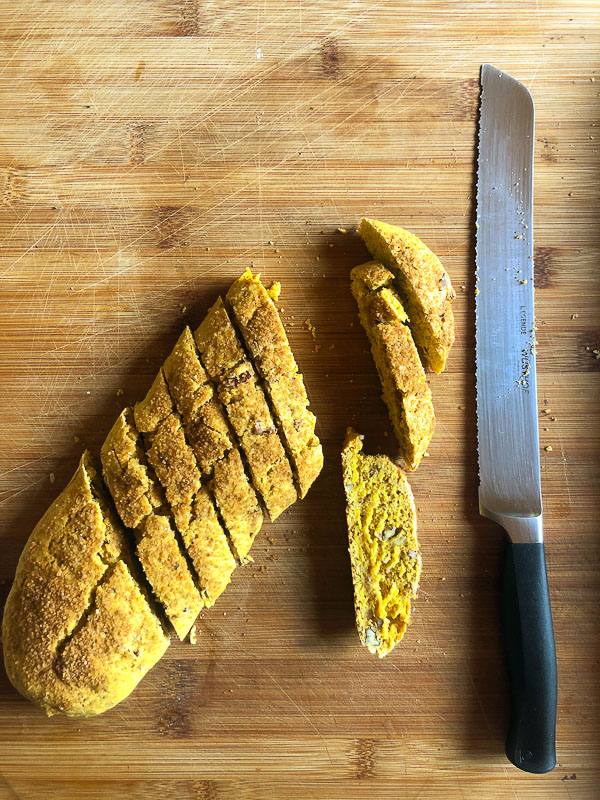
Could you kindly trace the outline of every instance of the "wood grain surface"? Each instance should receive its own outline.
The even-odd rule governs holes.
[[[0,6],[0,353],[1,599],[6,597],[22,547],[37,520],[72,475],[84,444],[96,452],[122,406],[141,397],[185,323],[197,324],[220,292],[249,264],[283,284],[280,306],[318,418],[327,461],[308,497],[263,531],[253,548],[254,564],[236,572],[231,588],[200,621],[197,645],[175,643],[127,702],[88,722],[44,717],[0,676],[0,799],[176,798],[200,800],[406,798],[595,798],[600,796],[600,687],[598,439],[599,183],[599,2],[534,0],[479,2],[156,0],[1,1]],[[503,753],[507,700],[498,617],[502,531],[478,516],[474,389],[474,162],[479,66],[489,61],[524,82],[532,91],[537,110],[535,216],[539,392],[546,541],[559,667],[558,766],[546,777],[527,776],[509,765]],[[430,379],[439,424],[427,458],[411,480],[419,511],[424,575],[412,625],[397,651],[381,662],[361,647],[355,634],[339,460],[341,442],[348,423],[366,434],[367,449],[393,451],[393,436],[349,287],[349,270],[367,256],[353,229],[362,214],[401,224],[419,235],[440,255],[456,286],[457,341],[445,373]],[[319,351],[303,322],[314,323]]]

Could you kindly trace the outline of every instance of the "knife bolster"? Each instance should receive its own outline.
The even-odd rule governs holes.
[[[494,512],[486,508],[480,501],[480,514],[485,517],[490,519],[499,524],[506,532],[509,538],[513,544],[534,543],[543,543],[543,533],[542,514],[535,516],[521,516]]]

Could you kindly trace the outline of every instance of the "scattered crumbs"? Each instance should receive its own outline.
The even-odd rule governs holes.
[[[523,238],[522,234],[518,234],[513,238],[517,239],[521,239]]]
[[[187,306],[184,305],[181,309],[181,313],[184,314],[187,312]]]
[[[332,248],[333,248],[334,244],[333,246],[333,243],[329,243],[329,247]]]
[[[329,350],[333,350],[335,347],[334,343],[333,345],[332,343],[329,347]]]
[[[352,320],[350,323],[350,327],[353,327],[354,326],[354,322]]]
[[[227,612],[223,612],[223,616],[227,616]]]
[[[54,484],[55,480],[55,475],[52,471],[52,473],[50,473],[49,478],[51,484]]]
[[[211,248],[207,246],[205,249],[207,250],[205,251],[209,251],[210,249]]]
[[[460,410],[464,410],[465,408],[465,406],[463,405],[458,405],[458,409]]]
[[[557,418],[555,417],[551,417],[550,420],[553,421],[557,421]]]
[[[336,230],[342,234],[346,234],[347,232],[347,230],[345,228],[339,227]]]
[[[189,640],[190,644],[195,645],[197,642],[197,629],[195,624],[194,624],[191,629],[189,635]]]
[[[479,289],[477,288],[475,288],[475,295],[478,295],[479,293]]]
[[[561,779],[561,781],[574,780],[578,779],[576,773],[572,773],[571,775],[565,774]]]
[[[462,598],[464,598],[464,593],[459,593],[459,597]]]
[[[281,282],[275,281],[270,286],[267,291],[269,295],[273,301],[277,301],[279,298],[281,290]],[[281,311],[285,311],[282,308]]]
[[[524,285],[528,283],[527,279],[522,279],[518,282],[522,285]]]
[[[424,452],[423,457],[429,458],[428,457],[431,455],[427,452]]]
[[[315,256],[315,260],[318,261],[320,261],[320,256],[316,255],[318,256]]]
[[[124,390],[122,388],[118,388],[116,392],[116,396],[119,397],[123,395],[124,394]]]
[[[73,438],[75,443],[80,443],[81,440],[79,436],[75,435]]]
[[[597,356],[598,354],[599,356],[600,352],[598,349],[594,349],[593,351],[592,349],[592,353]]]
[[[545,408],[543,413],[545,414],[549,414],[552,413],[551,409],[547,408]]]
[[[274,242],[273,240],[269,240],[268,243],[269,245],[274,246]]]
[[[310,333],[313,339],[316,340],[316,329],[309,318],[306,318],[305,322],[304,320],[304,325],[306,328]]]
[[[316,343],[315,342],[314,348],[314,352],[318,354],[322,346]]]
[[[91,391],[87,390],[89,391],[86,391],[86,395],[89,395],[87,396],[91,395]]]
[[[444,581],[446,581],[446,577],[442,577],[440,580],[443,582]]]
[[[389,434],[388,435],[388,431],[384,431],[384,434],[383,434],[385,438],[387,438]]]
[[[262,50],[260,47],[256,49],[256,60],[260,60],[262,57]]]
[[[575,313],[576,314],[572,314],[571,317],[572,320],[577,319],[579,316],[579,314]]]
[[[549,445],[545,447],[545,449],[547,452],[551,452],[553,449],[551,445]]]

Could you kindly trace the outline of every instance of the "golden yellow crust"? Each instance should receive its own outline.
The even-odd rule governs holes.
[[[309,403],[302,376],[299,372],[278,312],[269,293],[260,281],[260,275],[253,276],[251,270],[247,270],[230,288],[226,297],[257,370],[263,379],[292,462],[299,490],[299,496],[303,498],[321,470],[323,462],[322,448],[314,432],[316,419],[308,409]]]
[[[403,472],[386,455],[366,456],[362,454],[362,437],[349,428],[342,453],[342,466],[347,505],[346,511],[349,537],[349,549],[354,589],[356,621],[361,642],[373,653],[383,657],[401,640],[410,621],[410,605],[417,592],[421,568],[421,561],[416,533],[416,514],[413,495]]]
[[[415,341],[422,350],[431,368],[438,373],[443,372],[449,352],[454,340],[454,327],[452,302],[455,297],[450,278],[437,257],[418,237],[399,227],[369,219],[362,219],[359,232],[373,258],[381,262],[394,273],[405,302]]]
[[[236,447],[223,407],[215,394],[209,377],[200,362],[192,333],[186,328],[164,365],[164,372],[170,393],[183,420],[186,438],[194,452],[200,469],[204,476],[211,477],[210,487],[229,536],[235,553],[241,562],[245,561],[249,549],[262,524],[263,516],[256,493],[249,480]]]
[[[122,573],[129,555],[123,530],[102,496],[102,490],[89,455],[85,453],[71,481],[46,512],[31,534],[19,561],[14,582],[6,603],[3,621],[3,642],[6,671],[13,685],[26,697],[43,708],[49,715],[59,712],[72,716],[90,716],[106,710],[122,700],[131,692],[144,673],[155,664],[169,644],[159,622],[141,593],[139,603],[145,605],[144,624],[137,616],[115,616],[107,625],[107,634],[112,635],[116,629],[126,629],[132,637],[145,637],[147,620],[152,620],[153,631],[135,669],[122,670],[119,680],[114,682],[111,665],[106,665],[101,686],[98,675],[80,675],[76,681],[73,676],[59,674],[62,660],[81,623],[93,609],[101,586],[117,568]],[[95,656],[82,640],[80,652],[82,658]]]
[[[160,487],[147,465],[140,434],[135,426],[134,412],[130,408],[124,410],[110,432],[102,448],[102,458],[105,480],[113,498],[118,512],[125,524],[135,529],[137,541],[136,552],[155,595],[180,638],[184,639],[203,605],[202,598],[196,586],[169,519]],[[145,410],[149,419],[154,407],[157,416],[166,412],[165,397],[160,395],[154,395]],[[152,502],[141,503],[139,498],[153,498]]]
[[[358,304],[360,320],[368,335],[383,390],[383,396],[388,408],[402,455],[409,469],[416,469],[427,449],[435,428],[435,416],[429,387],[408,324],[408,319],[401,302],[393,286],[393,274],[378,262],[368,262],[353,269],[351,275],[352,292]]]
[[[165,363],[163,369],[169,391],[184,422],[186,436],[193,450],[203,475],[210,475],[216,462],[226,454],[234,445],[224,412],[214,393],[213,387],[199,359],[191,330],[186,327]]]
[[[259,385],[253,368],[247,359],[220,297],[194,335],[203,364],[211,379],[217,381],[219,398],[226,408],[228,418],[241,443],[255,487],[261,496],[272,520],[276,519],[297,497],[290,466],[262,389]]]
[[[239,450],[233,449],[226,456],[215,464],[213,475],[210,485],[218,508],[228,531],[233,549],[241,563],[248,561],[248,553],[256,536],[262,527],[263,514],[258,504],[255,492],[248,482]]]
[[[168,517],[152,515],[143,520],[138,529],[138,542],[136,551],[145,573],[155,595],[165,610],[167,616],[180,639],[185,638],[204,604],[180,548]]]

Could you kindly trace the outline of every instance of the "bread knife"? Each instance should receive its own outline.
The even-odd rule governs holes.
[[[517,767],[531,773],[546,773],[554,768],[557,683],[555,647],[543,540],[535,353],[534,290],[532,209],[533,187],[534,105],[528,89],[505,73],[487,64],[482,66],[477,187],[476,260],[476,370],[480,513],[503,527],[507,535],[502,592],[501,613],[511,697],[510,719],[505,748],[508,759]]]

